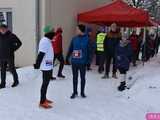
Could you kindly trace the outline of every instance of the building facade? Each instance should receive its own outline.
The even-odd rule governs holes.
[[[43,28],[47,25],[51,25],[55,28],[60,27],[62,27],[64,32],[63,34],[64,42],[63,44],[64,54],[67,52],[68,46],[72,37],[75,33],[74,33],[77,22],[76,17],[78,13],[95,8],[100,5],[109,1],[111,0],[58,0],[0,0],[0,12],[3,13],[5,20],[4,22],[8,24],[9,28],[20,38],[23,44],[21,48],[21,49],[16,52],[16,65],[19,66],[24,66],[31,65],[34,63],[37,53],[37,45],[39,40],[43,35]]]

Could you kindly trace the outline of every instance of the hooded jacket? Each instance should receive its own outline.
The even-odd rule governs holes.
[[[123,43],[120,41],[121,42],[117,45],[115,54],[116,62],[116,67],[119,69],[129,70],[129,66],[132,59],[132,57],[133,53],[132,48],[129,42],[125,43]]]

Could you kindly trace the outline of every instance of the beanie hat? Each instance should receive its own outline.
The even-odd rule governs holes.
[[[54,29],[49,25],[48,25],[44,27],[43,32],[46,33],[50,32]]]

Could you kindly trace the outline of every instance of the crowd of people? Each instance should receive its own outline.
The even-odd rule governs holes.
[[[135,29],[132,31],[131,35],[125,32],[121,33],[120,28],[114,22],[110,27],[110,31],[106,32],[104,28],[98,31],[95,40],[92,39],[92,29],[82,24],[77,25],[76,31],[76,35],[71,40],[66,59],[64,59],[63,52],[63,45],[62,47],[63,39],[62,35],[63,31],[62,28],[57,28],[56,32],[52,27],[45,31],[44,37],[40,40],[38,53],[36,61],[34,65],[34,69],[40,69],[42,72],[42,79],[43,79],[41,88],[40,107],[47,108],[52,108],[51,104],[54,102],[46,98],[47,90],[50,80],[57,80],[52,74],[56,58],[60,62],[59,69],[56,77],[64,78],[63,72],[63,68],[65,63],[72,66],[73,84],[73,92],[70,98],[75,99],[78,95],[78,75],[80,71],[81,85],[81,89],[80,94],[82,98],[86,98],[85,90],[86,80],[86,70],[92,70],[92,66],[94,57],[96,54],[96,64],[98,67],[98,74],[104,73],[104,76],[102,76],[102,79],[110,79],[111,64],[112,66],[112,78],[120,80],[120,84],[117,88],[120,92],[126,89],[127,72],[129,69],[131,62],[135,68],[138,60],[147,61],[158,53],[160,42],[160,34],[146,32],[146,41],[144,41],[144,31],[142,30],[138,36]],[[14,52],[19,49],[22,44],[18,37],[14,34],[9,31],[6,25],[0,25],[0,58],[1,76],[1,80],[0,89],[5,88],[6,86],[6,71],[7,67],[13,75],[14,81],[12,87],[16,87],[19,83],[18,76],[15,66],[14,61]],[[116,74],[119,70],[120,75]]]

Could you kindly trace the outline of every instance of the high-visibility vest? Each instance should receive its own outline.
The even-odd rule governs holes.
[[[103,52],[104,50],[104,42],[106,35],[106,33],[99,33],[97,36],[97,43],[96,41],[97,45],[97,51]]]

